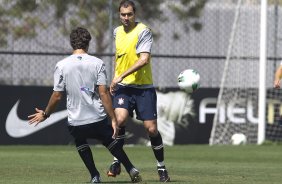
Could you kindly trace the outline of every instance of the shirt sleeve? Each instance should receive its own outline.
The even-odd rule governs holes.
[[[113,32],[113,37],[115,41],[116,36],[117,28],[115,28]]]
[[[65,81],[62,70],[60,69],[58,65],[56,65],[54,75],[54,85],[53,90],[56,91],[64,91],[65,89]]]
[[[107,77],[106,72],[105,64],[103,63],[100,68],[98,72],[98,74],[97,83],[95,84],[100,85],[106,85],[107,81]]]
[[[142,52],[147,52],[151,53],[152,44],[153,42],[153,38],[151,30],[148,28],[144,29],[139,35],[138,40],[136,47],[136,53],[138,54]]]

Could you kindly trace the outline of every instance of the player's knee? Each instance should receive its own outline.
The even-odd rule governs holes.
[[[126,119],[125,119],[122,117],[117,117],[117,120],[118,126],[122,127],[126,125]]]
[[[158,135],[158,131],[157,128],[153,127],[149,127],[147,130],[148,134],[150,137],[154,137]]]

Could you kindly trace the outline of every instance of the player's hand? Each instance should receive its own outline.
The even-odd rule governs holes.
[[[278,89],[279,87],[280,89],[280,80],[275,80],[274,83],[274,88]]]
[[[37,108],[35,108],[36,113],[28,116],[30,126],[31,124],[35,124],[36,127],[38,124],[46,119],[44,116],[44,111]]]
[[[116,88],[117,84],[123,80],[121,77],[118,77],[113,79],[111,84],[110,87],[110,94],[113,95],[116,90]]]
[[[113,134],[112,137],[114,139],[116,139],[118,135],[120,128],[118,126],[116,121],[112,121]]]
[[[114,88],[116,88],[116,84],[112,82],[110,86],[110,90],[109,90],[111,95],[113,96],[114,93],[116,89]]]

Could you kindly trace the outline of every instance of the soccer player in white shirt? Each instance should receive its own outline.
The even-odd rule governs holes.
[[[115,115],[112,107],[112,103],[110,95],[106,85],[106,74],[104,62],[96,57],[88,55],[87,53],[91,36],[89,32],[86,29],[78,27],[71,32],[70,37],[70,42],[73,49],[72,55],[60,61],[56,65],[54,75],[54,88],[48,104],[44,111],[36,108],[36,113],[29,116],[29,123],[37,125],[48,118],[52,113],[63,96],[63,92],[66,92],[67,98],[68,124],[68,128],[70,133],[74,138],[77,150],[80,156],[91,175],[91,183],[101,183],[100,174],[95,166],[91,150],[86,139],[97,139],[101,141],[104,146],[108,148],[112,155],[122,162],[130,176],[133,182],[138,182],[142,180],[138,170],[133,165],[128,158],[122,147],[116,139],[119,129]],[[108,122],[108,116],[111,120],[111,126]]]

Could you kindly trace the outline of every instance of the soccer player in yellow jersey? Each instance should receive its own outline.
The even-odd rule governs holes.
[[[145,25],[140,22],[135,22],[135,3],[129,0],[124,0],[120,2],[119,11],[120,18],[122,25],[114,29],[114,34],[116,50],[115,59],[115,66],[114,77],[110,86],[110,91],[113,96],[113,104],[120,129],[118,137],[119,141],[124,145],[125,124],[128,117],[133,115],[134,109],[138,119],[143,121],[146,130],[149,136],[153,152],[157,161],[157,168],[161,183],[170,181],[164,162],[164,151],[162,138],[157,128],[157,98],[155,89],[153,85],[151,65],[151,49],[153,41],[151,30]],[[120,162],[115,158],[108,172],[108,176],[112,176],[114,177],[120,173]]]

